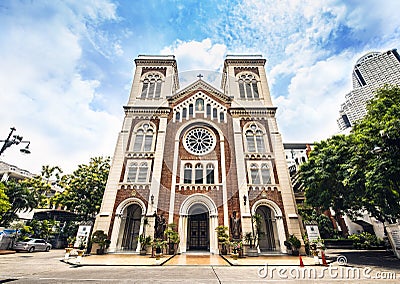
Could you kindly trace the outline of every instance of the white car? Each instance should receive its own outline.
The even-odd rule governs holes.
[[[30,252],[39,251],[48,251],[52,248],[52,244],[48,243],[43,239],[27,239],[24,241],[20,241],[16,242],[13,248],[14,250],[19,251],[26,251]]]

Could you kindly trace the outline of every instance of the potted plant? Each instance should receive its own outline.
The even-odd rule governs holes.
[[[147,247],[151,246],[152,242],[152,240],[151,236],[146,236],[143,234],[142,234],[138,236],[138,239],[140,243],[140,255],[146,255],[147,251]]]
[[[288,250],[290,250],[292,255],[298,256],[299,254],[299,250],[301,246],[301,242],[295,235],[291,234],[287,240],[284,243]]]
[[[107,234],[102,230],[97,230],[97,231],[93,233],[91,241],[94,243],[98,244],[99,248],[96,250],[96,254],[101,255],[105,253],[105,249],[106,249],[109,247],[110,241],[108,238]]]
[[[220,247],[219,250],[221,255],[227,255],[227,246],[230,242],[229,241],[229,237],[227,233],[228,229],[228,227],[220,225],[215,230],[217,233],[218,240],[219,246]]]
[[[244,236],[244,242],[246,245],[246,255],[249,256],[258,256],[258,251],[256,243],[257,239],[257,236],[254,236],[252,232],[246,232]]]
[[[162,254],[162,250],[166,245],[166,241],[165,241],[161,239],[157,238],[152,241],[152,246],[154,250],[155,248],[155,255],[157,260],[160,259],[160,258]]]
[[[241,241],[237,242],[239,241],[235,241],[231,242],[232,254],[232,258],[236,261],[239,256],[239,255],[242,250],[242,243]]]
[[[169,224],[167,229],[164,233],[166,237],[168,245],[168,254],[173,255],[176,253],[177,249],[177,244],[178,244],[180,240],[179,235],[177,231],[175,231],[176,225],[177,224],[172,223],[170,224]]]
[[[69,236],[67,239],[68,246],[69,248],[73,248],[74,244],[76,240],[76,237],[74,236]]]

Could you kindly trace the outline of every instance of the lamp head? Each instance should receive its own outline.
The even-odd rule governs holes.
[[[20,149],[20,153],[21,152],[24,154],[30,154],[31,152],[29,148],[29,144],[24,148]]]

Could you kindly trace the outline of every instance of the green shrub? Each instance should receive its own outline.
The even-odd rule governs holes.
[[[384,242],[383,241],[383,240],[378,238],[374,235],[371,234],[367,232],[363,232],[359,234],[352,234],[347,238],[353,240],[353,244],[354,248],[359,249],[370,249],[371,247],[375,247],[382,246]]]

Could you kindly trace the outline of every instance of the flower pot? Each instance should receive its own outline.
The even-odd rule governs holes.
[[[103,248],[100,248],[96,249],[96,254],[99,255],[104,255],[105,253],[105,249]]]
[[[294,251],[293,248],[291,252],[293,256],[299,256],[299,250],[295,249]]]
[[[69,248],[65,248],[65,255],[64,259],[67,260],[69,259],[70,254],[73,249],[72,247],[67,247]]]
[[[147,250],[146,249],[146,248],[140,250],[140,255],[146,255]]]
[[[237,260],[239,255],[238,253],[232,253],[232,256],[233,260]]]
[[[248,248],[247,251],[247,256],[252,257],[257,257],[259,256],[258,249],[256,248]]]

